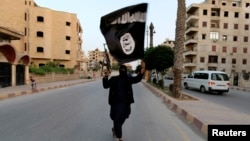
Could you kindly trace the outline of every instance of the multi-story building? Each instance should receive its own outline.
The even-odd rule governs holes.
[[[105,60],[106,62],[105,57],[105,53],[104,51],[100,51],[97,47],[96,49],[88,52],[88,70],[92,70],[97,66],[99,66],[100,62],[100,61],[106,63]],[[118,62],[111,56],[109,52],[107,52],[108,56],[109,56],[110,62],[111,65],[116,64],[118,64]]]
[[[173,40],[171,40],[167,38],[161,45],[167,46],[172,48],[173,49],[175,45],[175,41]]]
[[[3,87],[18,85],[22,85],[27,83],[28,82],[24,81],[28,79],[28,66],[30,62],[30,58],[26,51],[25,52],[22,48],[18,48],[11,43],[11,42],[15,41],[17,43],[18,41],[20,45],[24,45],[23,44],[24,35],[17,32],[8,28],[2,27],[0,27],[0,88]]]
[[[195,70],[219,70],[227,72],[230,76],[234,76],[240,74],[244,75],[250,73],[250,15],[250,0],[205,0],[204,2],[197,4],[191,4],[187,9],[186,30],[185,34],[186,38],[185,42],[184,61],[184,73],[189,73]]]
[[[76,14],[59,11],[52,10],[48,8],[38,6],[34,0],[1,0],[0,17],[0,26],[8,28],[13,29],[24,35],[23,42],[22,44],[16,41],[11,42],[17,51],[21,50],[28,53],[31,59],[30,63],[39,66],[43,66],[49,61],[55,62],[59,62],[61,67],[69,68],[73,68],[80,71],[85,69],[83,63],[87,61],[84,55],[81,47],[82,45],[82,34],[83,30],[79,21]]]

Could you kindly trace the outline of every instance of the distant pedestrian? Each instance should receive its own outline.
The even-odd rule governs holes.
[[[30,77],[31,84],[32,92],[37,92],[36,86],[36,82],[34,78],[31,76]]]
[[[96,79],[96,75],[94,71],[93,74],[93,78]]]
[[[145,64],[142,60],[141,65],[141,71],[136,75],[138,76],[132,76],[127,74],[127,67],[124,65],[120,65],[119,70],[119,75],[117,76],[112,76],[109,80],[108,76],[110,75],[110,72],[106,71],[103,78],[103,86],[105,89],[109,88],[109,105],[111,106],[110,113],[110,117],[113,121],[113,129],[112,127],[113,136],[119,140],[117,141],[123,141],[122,136],[122,126],[127,118],[128,118],[131,112],[131,108],[130,105],[135,102],[134,101],[133,94],[132,85],[141,81],[143,77],[145,70]]]

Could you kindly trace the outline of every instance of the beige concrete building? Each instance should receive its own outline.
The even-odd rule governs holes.
[[[175,45],[175,41],[173,40],[171,40],[167,38],[161,45],[167,46],[172,48],[173,49]]]
[[[22,51],[28,53],[31,59],[30,63],[37,66],[41,66],[45,65],[49,61],[53,61],[59,62],[61,67],[69,68],[73,68],[77,71],[86,71],[86,66],[84,63],[88,62],[81,48],[82,44],[82,34],[83,30],[79,21],[76,14],[59,11],[57,11],[47,8],[39,6],[35,2],[34,0],[1,0],[0,17],[0,26],[8,28],[13,29],[24,36],[21,45],[19,41],[12,41],[11,43],[17,51]]]
[[[105,53],[104,51],[100,51],[97,47],[96,49],[88,52],[88,70],[90,71],[97,66],[100,66],[100,63],[98,62],[102,61],[103,63],[103,60],[105,64],[106,63],[105,60]],[[112,56],[112,54],[111,56],[109,52],[108,51],[109,59],[110,59],[110,63],[111,65],[115,64],[119,64],[118,63]]]
[[[8,28],[2,27],[0,25],[0,88],[4,87],[27,84],[28,76],[28,70],[29,70],[28,66],[30,62],[30,58],[26,51],[24,51],[23,44],[24,35],[20,34],[20,33],[15,31]],[[17,42],[15,43],[19,42],[19,49],[10,42],[15,41]]]
[[[249,38],[250,30],[250,0],[206,0],[202,3],[190,5],[187,9],[186,30],[185,34],[186,36],[184,56],[184,73],[189,73],[195,70],[219,70],[227,72],[231,77],[240,76],[246,76],[250,74],[250,36]],[[236,83],[236,80],[232,83]]]

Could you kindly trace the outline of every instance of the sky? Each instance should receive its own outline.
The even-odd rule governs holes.
[[[100,30],[100,21],[101,17],[116,10],[129,6],[141,3],[148,3],[148,9],[146,25],[149,26],[151,22],[154,26],[155,32],[153,36],[153,45],[156,46],[164,42],[167,38],[171,40],[175,40],[175,25],[177,10],[177,0],[125,0],[121,1],[117,0],[104,0],[106,1],[98,0],[39,0],[34,0],[39,6],[48,8],[53,10],[66,12],[73,13],[77,14],[77,18],[78,18],[83,29],[82,40],[83,40],[82,49],[87,57],[88,55],[88,51],[95,50],[97,47],[100,51],[104,50],[103,44],[106,42]],[[186,0],[186,7],[193,3],[200,3],[206,0]],[[145,48],[146,46],[147,35],[145,31]]]

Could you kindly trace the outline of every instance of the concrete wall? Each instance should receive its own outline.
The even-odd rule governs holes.
[[[44,76],[37,75],[31,74],[29,75],[32,76],[33,76],[36,81],[36,83],[46,83],[50,82],[63,81],[71,80],[80,79],[81,76],[77,73],[78,74],[57,74],[53,73],[51,74],[47,74]]]

